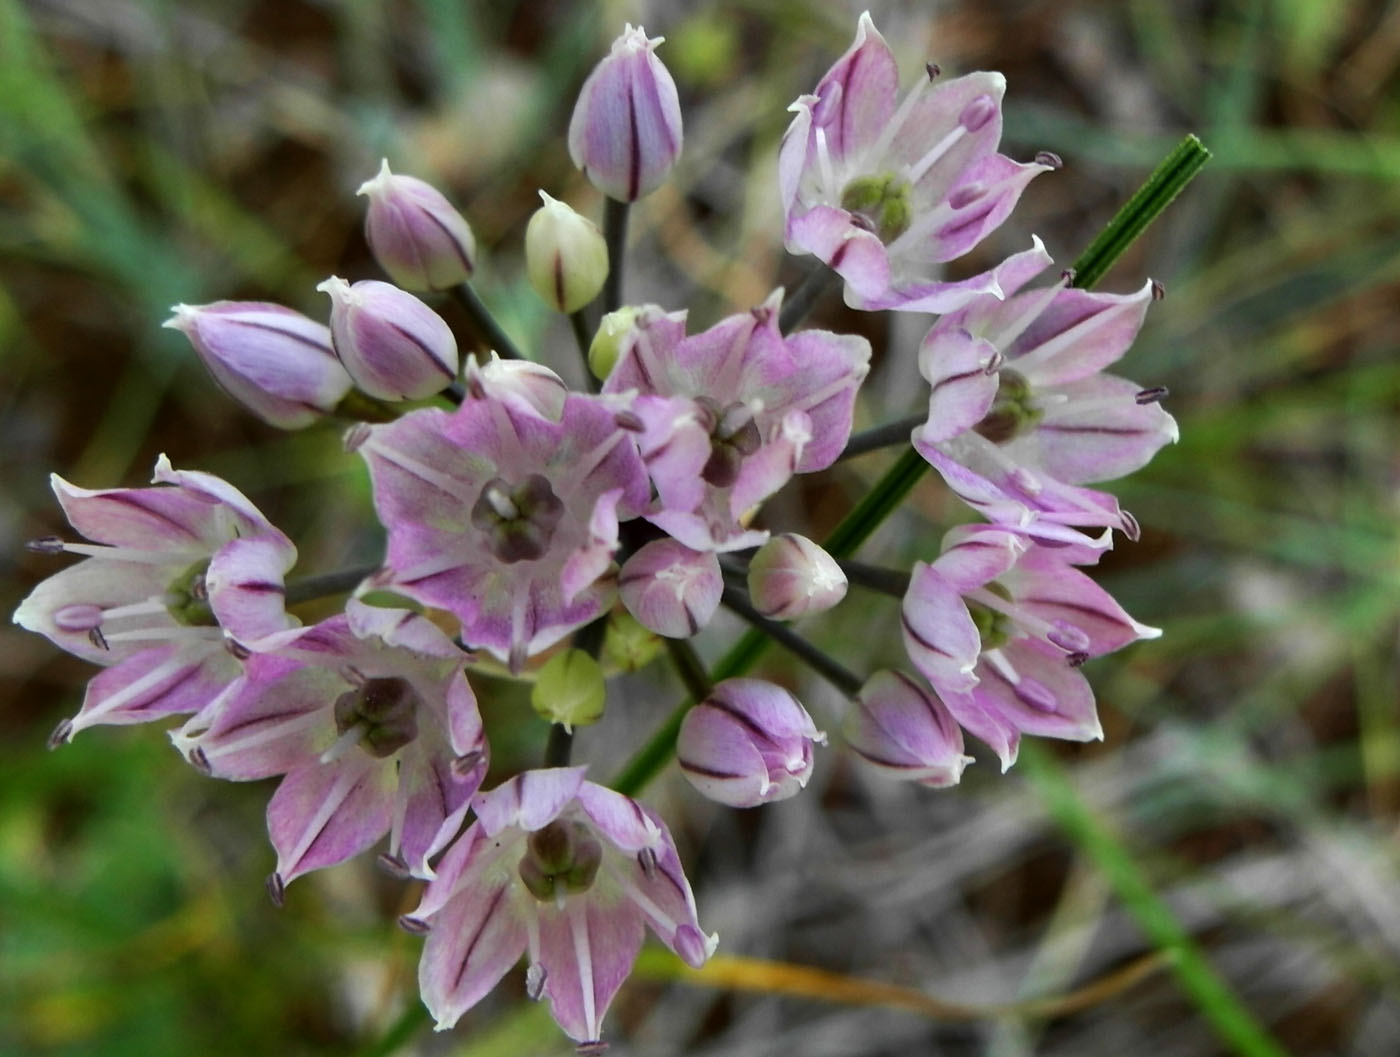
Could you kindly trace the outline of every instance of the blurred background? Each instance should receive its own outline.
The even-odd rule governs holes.
[[[1143,385],[1168,385],[1183,439],[1116,489],[1144,529],[1103,561],[1104,583],[1164,637],[1090,664],[1107,736],[1102,745],[1041,745],[1005,777],[982,748],[959,789],[897,788],[858,769],[839,746],[825,751],[805,796],[744,814],[705,805],[669,771],[645,795],[671,819],[707,925],[727,952],[834,973],[817,981],[777,964],[745,977],[698,979],[652,949],[610,1013],[607,1033],[619,1054],[1378,1055],[1400,1053],[1400,726],[1397,661],[1400,449],[1400,3],[1332,0],[872,2],[872,13],[911,79],[927,59],[949,74],[994,67],[1009,77],[1003,150],[1020,159],[1053,149],[1067,166],[1034,182],[1016,213],[965,267],[984,266],[1040,236],[1066,266],[1185,131],[1199,133],[1215,160],[1099,287],[1124,292],[1155,276],[1168,289],[1120,371]],[[297,541],[305,574],[376,560],[381,544],[360,462],[341,453],[336,425],[288,435],[263,426],[222,396],[179,335],[160,327],[175,302],[273,299],[324,318],[323,277],[374,278],[354,191],[381,158],[444,189],[469,217],[482,250],[478,289],[519,343],[577,379],[569,331],[532,294],[519,267],[522,230],[542,188],[597,217],[601,201],[569,164],[563,137],[576,88],[627,20],[658,36],[685,105],[686,148],[674,181],[634,209],[627,298],[689,308],[693,330],[798,282],[811,262],[783,257],[773,157],[787,109],[849,44],[860,7],[840,2],[584,3],[438,0],[0,0],[0,609],[7,613],[62,561],[24,552],[23,541],[64,530],[46,474],[91,487],[144,484],[158,454],[232,480]],[[62,1055],[568,1054],[571,1048],[513,974],[453,1032],[434,1036],[416,1005],[417,940],[392,926],[417,895],[357,862],[297,882],[281,911],[266,901],[263,808],[271,787],[203,781],[153,729],[97,729],[48,754],[47,733],[78,706],[89,668],[6,622],[0,636],[0,1053]],[[832,301],[812,321],[869,335],[877,353],[858,424],[876,425],[920,408],[913,352],[927,320],[858,316]],[[581,735],[575,753],[604,779],[680,699],[662,676],[619,680],[604,724]],[[859,593],[803,630],[861,673],[900,661],[891,602]],[[770,523],[823,532],[891,460],[887,452],[857,458],[782,494]],[[862,553],[875,561],[930,557],[945,526],[964,517],[930,477]],[[500,775],[538,760],[545,732],[514,687],[481,680]],[[821,726],[837,730],[841,702],[772,653],[765,668],[799,686]],[[699,644],[713,658],[731,639],[723,624]],[[920,1006],[915,993],[991,1011]]]

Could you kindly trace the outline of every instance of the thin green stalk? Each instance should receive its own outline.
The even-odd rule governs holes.
[[[1020,747],[1019,765],[1035,789],[1036,795],[1072,840],[1106,876],[1124,906],[1156,948],[1167,956],[1171,972],[1223,1040],[1244,1057],[1288,1057],[1286,1053],[1258,1022],[1221,977],[1149,881],[1124,840],[1102,821],[1082,798],[1059,763],[1040,745],[1024,741]]]
[[[837,462],[883,448],[908,443],[912,430],[926,421],[927,415],[922,412],[853,434],[838,457]]]
[[[594,327],[590,325],[587,306],[569,314],[569,320],[581,357],[585,382],[590,392],[597,393],[601,388],[601,383],[594,375],[589,364],[589,348],[591,344]]]
[[[1148,226],[1192,180],[1212,156],[1195,135],[1187,135],[1149,177],[1145,184],[1129,199],[1099,235],[1075,262],[1073,286],[1087,290],[1095,285],[1124,251],[1139,237]]]
[[[519,348],[505,332],[471,285],[465,282],[452,287],[451,293],[467,312],[474,326],[489,349],[496,352],[503,359],[519,359],[523,358]]]
[[[603,231],[608,254],[609,269],[602,293],[603,309],[604,313],[615,311],[622,305],[622,285],[630,204],[607,198],[605,202]]]
[[[367,577],[379,569],[379,564],[346,569],[330,573],[306,577],[286,583],[284,599],[285,604],[289,605],[329,596],[348,593],[353,590]]]
[[[786,335],[802,322],[815,306],[818,301],[839,279],[839,275],[823,263],[819,263],[803,280],[790,296],[786,297],[779,314],[779,330]]]

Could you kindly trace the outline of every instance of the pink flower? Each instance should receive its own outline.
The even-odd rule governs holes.
[[[739,518],[778,489],[795,473],[815,472],[832,464],[849,437],[855,392],[868,370],[870,345],[861,337],[808,329],[786,338],[778,329],[781,290],[758,308],[728,317],[701,334],[685,337],[685,312],[665,313],[654,307],[645,307],[624,339],[620,358],[603,386],[606,393],[638,392],[632,408],[645,427],[638,441],[658,494],[658,502],[647,518],[686,546],[696,551],[728,551],[762,544],[767,533],[744,529]]]
[[[87,559],[42,581],[15,611],[14,622],[45,635],[61,648],[107,668],[90,682],[79,714],[59,724],[50,745],[65,743],[79,730],[98,724],[132,724],[200,710],[242,670],[235,656],[294,623],[284,610],[283,577],[295,560],[295,548],[236,488],[208,473],[174,470],[163,454],[154,468],[156,487],[94,490],[76,487],[53,474],[52,485],[71,525],[93,543],[67,543],[57,538],[35,541],[34,550],[83,554]]]
[[[942,473],[954,491],[987,516],[1012,525],[1110,526],[1136,535],[1136,525],[1111,496],[1079,486],[1120,477],[1140,468],[1166,443],[1177,440],[1177,424],[1158,402],[1166,390],[1146,389],[1102,370],[1122,357],[1139,330],[1154,293],[1150,283],[1132,295],[1095,294],[1067,287],[1063,282],[1035,291],[1017,291],[1051,262],[1038,240],[1032,249],[1008,259],[999,270],[1006,300],[984,295],[936,322],[920,347],[920,370],[931,385],[928,422],[913,435],[916,448]]]
[[[893,55],[867,14],[862,14],[854,43],[819,82],[814,94],[800,97],[791,108],[796,115],[783,140],[779,157],[779,180],[786,217],[786,239],[790,252],[815,254],[846,280],[846,302],[855,308],[939,312],[950,311],[980,293],[999,293],[994,271],[956,282],[934,281],[937,266],[962,256],[1005,220],[1031,178],[1059,164],[1050,156],[1022,165],[998,153],[1004,77],[984,71],[945,82],[936,82],[932,66],[900,103],[895,102],[899,78]]]
[[[845,718],[843,732],[850,747],[868,764],[887,775],[934,788],[942,788],[957,784],[970,757],[964,755],[962,730],[942,702],[904,674],[892,671],[878,671],[864,684]]]
[[[480,399],[468,399],[453,413],[430,409],[412,412],[393,423],[359,431],[354,440],[370,468],[376,509],[389,534],[387,561],[373,582],[457,615],[467,645],[488,649],[518,669],[524,660],[609,610],[616,595],[612,556],[618,546],[618,521],[638,515],[649,498],[646,476],[629,435],[619,426],[612,403],[596,397],[569,394],[557,422],[548,420],[521,402],[484,393]]]
[[[347,860],[389,834],[388,865],[405,874],[432,877],[428,862],[458,831],[486,770],[486,745],[476,700],[461,668],[468,657],[426,618],[406,610],[375,608],[351,599],[343,615],[263,641],[270,653],[250,658],[246,675],[171,738],[193,765],[217,778],[246,780],[285,775],[268,807],[268,828],[278,861],[268,887],[278,903],[285,885],[302,874]]]
[[[999,526],[969,525],[952,530],[945,539],[943,553],[933,564],[917,563],[902,608],[904,639],[908,655],[962,726],[996,750],[1005,769],[1015,761],[1021,733],[1083,741],[1102,737],[1091,688],[1078,668],[1083,662],[1143,638],[1156,638],[1161,631],[1137,623],[1101,588],[1072,565],[1096,562],[1099,552],[1089,544],[1046,547]]]
[[[718,942],[699,928],[694,900],[669,833],[657,815],[625,796],[584,780],[584,767],[526,772],[473,799],[477,820],[446,852],[418,907],[401,921],[409,931],[428,933],[419,970],[420,991],[440,1030],[449,1028],[502,978],[524,953],[528,953],[527,991],[534,997],[548,997],[555,1020],[575,1041],[597,1043],[609,1004],[630,971],[647,926],[692,968],[703,964]]]

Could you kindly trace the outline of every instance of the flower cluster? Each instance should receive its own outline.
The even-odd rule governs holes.
[[[966,765],[964,730],[1011,766],[1023,734],[1078,740],[1102,737],[1084,662],[1158,632],[1131,619],[1085,570],[1136,523],[1111,495],[1086,487],[1136,470],[1177,433],[1156,389],[1102,372],[1126,353],[1160,287],[1115,296],[1077,289],[1070,274],[1032,288],[1051,261],[1041,242],[970,278],[948,282],[940,273],[1005,221],[1032,178],[1059,166],[1053,154],[1020,163],[998,152],[1004,78],[985,71],[945,80],[930,66],[901,99],[894,56],[866,15],[850,48],[794,110],[777,159],[787,247],[839,276],[852,309],[941,313],[917,349],[888,351],[927,381],[928,415],[908,440],[980,521],[955,526],[910,572],[859,565],[769,521],[763,505],[795,477],[828,469],[849,449],[856,398],[872,360],[866,338],[797,326],[803,302],[779,291],[708,326],[692,326],[686,310],[620,301],[618,216],[669,178],[683,146],[678,90],[642,29],[629,27],[583,86],[567,136],[571,158],[610,202],[605,230],[548,194],[525,235],[528,278],[549,307],[572,316],[595,385],[583,393],[511,344],[470,285],[479,251],[467,220],[429,183],[382,168],[365,186],[369,248],[394,283],[327,277],[328,324],[273,303],[178,305],[171,320],[229,394],[272,425],[297,430],[333,418],[351,420],[344,446],[364,463],[387,544],[382,561],[365,573],[288,581],[296,549],[232,484],[158,461],[153,487],[86,490],[54,477],[55,494],[81,543],[45,537],[32,549],[84,557],[38,585],[14,620],[100,667],[77,713],[53,733],[55,747],[89,726],[181,718],[170,739],[189,764],[217,779],[280,779],[266,812],[275,861],[268,888],[279,904],[290,881],[387,842],[379,862],[394,875],[429,882],[403,927],[426,936],[419,985],[439,1028],[450,1027],[525,955],[527,989],[584,1049],[600,1047],[603,1018],[649,929],[691,967],[704,963],[717,940],[703,931],[675,843],[656,812],[567,766],[571,731],[603,710],[607,655],[646,660],[664,638],[694,704],[679,727],[676,762],[698,793],[738,808],[797,796],[826,737],[791,690],[761,677],[708,682],[689,643],[724,606],[811,658],[816,649],[783,625],[842,604],[851,585],[898,596],[909,671],[854,675],[830,657],[813,664],[850,699],[841,727],[851,749],[880,773],[936,788],[957,784]],[[467,674],[488,657],[535,686],[535,706],[556,725],[543,767],[489,780],[489,739]],[[495,347],[469,356],[426,297],[455,294]],[[338,614],[304,626],[288,607],[354,587]],[[399,608],[370,604],[371,592],[398,596]]]

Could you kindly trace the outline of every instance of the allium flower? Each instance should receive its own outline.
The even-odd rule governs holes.
[[[1090,686],[1078,668],[1084,662],[1140,639],[1157,637],[1161,631],[1135,622],[1108,593],[1072,565],[1096,561],[1099,551],[1070,543],[1048,548],[1000,526],[970,525],[954,529],[945,537],[943,553],[933,564],[917,563],[903,603],[904,640],[909,656],[962,726],[996,750],[1005,770],[1015,761],[1021,733],[1083,741],[1103,737]]]
[[[444,290],[468,281],[473,273],[476,248],[471,227],[440,191],[419,178],[392,173],[385,158],[377,176],[361,185],[356,194],[369,197],[365,226],[366,239],[377,261],[399,287],[415,291]]]
[[[705,796],[733,807],[748,807],[792,797],[804,788],[813,770],[813,744],[827,741],[797,699],[780,686],[760,679],[734,678],[718,683],[706,699],[687,712],[678,735],[677,761],[685,777]]]
[[[618,424],[612,401],[570,394],[556,423],[490,394],[465,401],[453,414],[433,409],[414,411],[391,424],[358,430],[352,440],[370,467],[376,510],[388,530],[388,560],[374,582],[458,616],[466,644],[487,649],[517,668],[529,657],[607,611],[616,596],[611,557],[618,547],[618,521],[638,515],[649,498],[646,475],[628,434]]]
[[[1058,284],[1040,290],[1016,292],[1051,262],[1037,239],[1034,249],[1008,259],[1000,271],[1008,299],[984,296],[937,321],[920,346],[920,370],[931,385],[928,422],[914,436],[915,445],[966,500],[992,518],[1025,525],[1032,519],[1073,526],[1115,526],[1135,534],[1136,526],[1112,497],[1077,486],[1121,477],[1143,466],[1164,444],[1177,439],[1176,422],[1157,403],[1166,390],[1148,389],[1101,371],[1122,357],[1140,328],[1155,288],[1150,282],[1133,295],[1095,294]]]
[[[745,529],[739,520],[748,510],[780,488],[793,474],[817,471],[834,463],[850,434],[855,392],[868,370],[870,346],[862,337],[807,329],[785,338],[778,329],[781,290],[758,308],[726,318],[699,335],[684,337],[685,313],[646,308],[624,340],[622,355],[603,386],[606,393],[639,392],[632,408],[645,426],[639,442],[660,499],[648,519],[693,550],[733,550],[762,544],[767,534]]]
[[[426,618],[409,611],[372,607],[351,599],[345,613],[308,628],[292,630],[264,643],[275,652],[250,658],[247,673],[212,706],[171,736],[177,748],[199,769],[218,778],[245,780],[286,775],[267,808],[269,833],[279,861],[268,888],[278,903],[286,884],[303,873],[342,862],[390,834],[386,865],[406,875],[432,877],[428,862],[456,834],[485,773],[485,739],[474,696],[462,670],[466,655]]]
[[[963,754],[964,743],[960,726],[940,700],[903,674],[889,670],[875,673],[861,689],[844,721],[843,732],[849,745],[867,764],[888,775],[938,789],[957,784],[967,763],[973,759]]]
[[[236,488],[208,473],[174,470],[163,454],[153,472],[156,487],[94,490],[76,487],[53,474],[52,487],[71,525],[93,543],[67,543],[57,537],[36,541],[31,547],[42,552],[82,554],[87,559],[42,581],[15,611],[14,622],[42,634],[69,652],[108,668],[90,681],[80,712],[57,727],[49,744],[58,746],[86,727],[102,724],[132,724],[200,710],[241,671],[236,654],[294,623],[283,606],[283,576],[295,561],[295,548]]]
[[[665,38],[648,39],[643,28],[629,25],[613,44],[609,55],[596,66],[582,87],[570,121],[568,139],[570,157],[594,185],[615,201],[631,202],[652,192],[669,176],[682,147],[682,126],[677,89],[669,72],[653,52]]]
[[[819,82],[814,94],[800,97],[790,109],[797,113],[783,140],[778,163],[789,251],[816,255],[846,280],[846,302],[856,308],[938,312],[952,311],[977,294],[999,292],[993,271],[958,282],[934,281],[937,266],[962,256],[1005,220],[1032,177],[1059,165],[1049,154],[1030,164],[1019,164],[998,153],[1005,79],[999,73],[981,72],[939,83],[931,66],[901,103],[896,101],[899,78],[894,56],[866,13],[861,16],[854,43]]]
[[[420,990],[440,1030],[450,1027],[494,986],[524,953],[528,954],[527,990],[532,997],[548,997],[555,1020],[576,1041],[596,1044],[609,1003],[630,971],[648,924],[660,940],[692,967],[703,965],[718,940],[701,932],[691,891],[664,823],[648,809],[618,793],[584,780],[584,767],[526,772],[473,799],[477,820],[446,852],[418,907],[400,921],[412,932],[428,932],[419,972]]]
[[[352,388],[352,379],[335,356],[328,327],[282,305],[260,302],[221,301],[202,306],[176,305],[164,326],[185,333],[209,373],[232,397],[268,423],[286,429],[304,428],[335,410]]]

